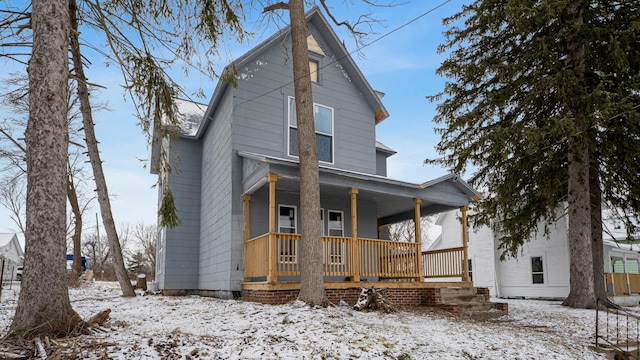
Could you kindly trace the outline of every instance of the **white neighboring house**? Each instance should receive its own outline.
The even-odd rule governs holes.
[[[500,243],[498,238],[489,227],[485,226],[475,228],[470,224],[468,228],[469,262],[470,273],[474,286],[487,287],[491,296],[508,298],[512,297],[562,299],[569,295],[569,249],[567,241],[567,221],[563,219],[550,226],[548,238],[542,228],[530,241],[524,244],[516,259],[508,257],[501,261],[500,256],[502,252],[498,247]],[[444,213],[439,216],[436,225],[442,226],[442,234],[431,246],[430,250],[460,246],[462,245],[462,226],[460,222],[461,212],[457,210]]]
[[[3,280],[15,280],[17,272],[17,267],[22,264],[24,257],[24,252],[15,233],[0,233],[0,259],[5,258]]]
[[[537,233],[523,245],[516,258],[507,257],[501,262],[500,257],[502,250],[498,249],[500,243],[498,238],[488,226],[475,228],[469,225],[468,236],[469,269],[474,286],[489,288],[491,296],[509,298],[534,298],[565,299],[569,292],[569,253],[567,232],[568,228],[567,218],[563,217],[555,223],[549,225],[549,234],[545,236],[542,222]],[[603,240],[604,246],[604,264],[606,273],[616,273],[639,274],[639,269],[640,247],[636,245],[623,245],[611,239]],[[461,212],[459,210],[442,213],[435,224],[441,226],[442,232],[428,250],[434,250],[462,246]],[[625,284],[616,284],[616,292],[609,276],[606,284],[610,295],[621,295],[621,289],[630,287]],[[631,284],[631,289],[624,292],[626,296],[640,291]]]

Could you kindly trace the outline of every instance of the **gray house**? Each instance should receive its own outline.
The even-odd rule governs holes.
[[[299,177],[290,37],[289,28],[285,28],[227,66],[226,71],[236,75],[237,87],[223,81],[219,82],[208,105],[180,102],[184,118],[180,138],[154,142],[152,169],[157,169],[158,155],[166,156],[178,166],[165,180],[172,190],[182,224],[174,228],[160,228],[157,250],[157,280],[159,288],[169,294],[193,293],[221,297],[242,297],[251,300],[276,303],[294,298],[299,288],[297,245],[300,238]],[[321,210],[326,287],[328,295],[346,297],[350,290],[375,284],[406,293],[420,293],[414,290],[447,285],[425,282],[430,277],[461,277],[455,286],[472,286],[464,269],[465,247],[429,254],[422,252],[418,226],[415,243],[398,242],[388,238],[385,225],[468,206],[479,194],[454,173],[418,185],[386,177],[386,163],[393,150],[376,141],[376,125],[389,116],[381,101],[382,94],[373,90],[318,8],[307,12],[309,52],[318,150],[320,160]]]

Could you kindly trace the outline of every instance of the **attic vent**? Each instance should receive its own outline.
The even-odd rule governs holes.
[[[321,48],[316,40],[313,35],[309,35],[307,38],[308,48],[308,50],[323,56],[325,55]]]

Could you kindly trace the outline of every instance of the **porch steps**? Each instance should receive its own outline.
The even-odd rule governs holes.
[[[502,303],[490,302],[489,292],[487,288],[467,287],[462,287],[458,288],[440,288],[439,295],[434,296],[432,305],[436,308],[450,313],[457,317],[478,320],[486,320],[502,316],[508,314],[508,304]]]

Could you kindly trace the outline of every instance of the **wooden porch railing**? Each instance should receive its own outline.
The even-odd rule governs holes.
[[[459,277],[463,276],[464,247],[457,247],[459,248],[454,248],[426,251],[422,251],[423,263],[423,273],[425,278],[436,278]]]
[[[245,249],[245,278],[266,277],[268,282],[275,282],[278,276],[299,276],[299,234],[272,233],[262,235],[247,241]],[[418,260],[419,244],[383,240],[358,238],[359,275],[386,278],[419,278]],[[325,276],[354,276],[353,272],[351,250],[352,238],[323,236],[323,260]]]
[[[371,239],[359,239],[360,265],[360,270],[361,276],[375,276],[383,278],[414,278],[419,277],[419,272],[417,259],[419,252],[419,244],[413,243]]]
[[[640,274],[626,273],[606,273],[607,292],[612,295],[636,294],[640,294]]]

